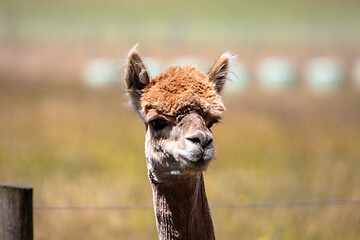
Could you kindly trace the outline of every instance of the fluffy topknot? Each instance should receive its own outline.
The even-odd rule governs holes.
[[[224,105],[220,96],[217,91],[214,83],[210,81],[208,76],[195,68],[195,67],[189,65],[185,67],[170,67],[167,70],[151,80],[144,90],[144,93],[141,99],[141,106],[143,113],[147,113],[149,109],[155,109],[158,113],[174,117],[190,110],[194,110],[204,114],[210,114],[216,117],[220,115],[225,109]]]

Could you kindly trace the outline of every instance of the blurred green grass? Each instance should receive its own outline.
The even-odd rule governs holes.
[[[124,91],[121,86],[101,89],[89,89],[77,84],[64,84],[45,82],[1,81],[0,88],[0,182],[28,184],[34,186],[34,206],[61,206],[78,205],[85,206],[152,205],[151,189],[147,179],[144,152],[144,128],[140,120],[126,106]],[[248,92],[236,97],[224,96],[227,107],[223,122],[214,127],[215,144],[218,150],[217,157],[205,174],[208,197],[210,204],[308,201],[317,200],[360,200],[360,133],[360,96],[354,92],[342,92],[329,96],[317,97],[298,92],[275,95],[268,95],[257,92]],[[212,209],[217,238],[225,239],[360,239],[360,216],[358,205],[343,206],[323,206],[284,208]],[[35,211],[35,239],[157,239],[155,222],[152,210],[113,210],[109,211]]]
[[[254,45],[265,44],[279,45],[286,44],[292,46],[301,44],[342,45],[358,46],[360,39],[360,34],[357,30],[360,14],[360,3],[356,1],[323,0],[317,1],[287,1],[283,0],[273,1],[259,0],[255,1],[245,0],[237,1],[233,0],[215,1],[182,1],[177,3],[163,0],[151,1],[138,0],[134,1],[117,1],[113,0],[99,1],[70,0],[60,1],[28,0],[19,4],[15,1],[4,0],[0,9],[0,34],[4,39],[28,41],[37,41],[74,42],[87,43],[96,42],[117,44],[124,43],[144,42],[150,44],[184,43],[189,44],[211,44],[218,43]]]

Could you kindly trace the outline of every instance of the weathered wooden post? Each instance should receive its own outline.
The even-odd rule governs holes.
[[[0,240],[33,240],[33,214],[32,191],[32,187],[27,186],[13,185],[7,185],[1,184],[0,187]]]

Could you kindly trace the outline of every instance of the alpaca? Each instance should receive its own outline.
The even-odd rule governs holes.
[[[150,80],[145,66],[135,48],[129,52],[124,76],[131,105],[143,121],[146,129],[145,152],[147,162],[148,176],[152,187],[154,208],[159,239],[215,239],[215,235],[209,207],[205,191],[203,173],[215,155],[215,151],[211,129],[212,125],[220,120],[221,114],[225,109],[220,94],[226,81],[228,73],[230,54],[226,53],[221,55],[207,75],[191,66],[182,67],[172,66],[158,76]]]

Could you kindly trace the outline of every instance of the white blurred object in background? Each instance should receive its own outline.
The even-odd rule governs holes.
[[[147,57],[143,59],[145,65],[148,71],[149,77],[152,78],[156,77],[157,76],[162,72],[165,70],[165,69],[159,60],[152,58]]]
[[[91,87],[100,87],[109,85],[120,82],[120,73],[119,69],[118,64],[117,62],[111,59],[103,58],[96,58],[88,61],[85,65],[83,71],[83,76],[85,84]]]
[[[261,87],[266,90],[275,91],[284,90],[289,88],[293,86],[296,80],[296,70],[294,65],[292,61],[286,58],[282,57],[269,57],[260,61],[257,65],[256,71],[256,75]]]
[[[170,61],[169,66],[184,66],[191,65],[195,67],[199,70],[207,74],[211,67],[211,63],[208,62],[198,57],[190,56],[184,56],[182,57],[176,58]]]
[[[225,93],[231,93],[229,94],[246,90],[249,84],[249,72],[247,67],[244,63],[237,61],[230,65],[229,81],[225,84]]]
[[[317,58],[311,60],[306,64],[305,68],[305,72],[304,72],[307,85],[311,91],[318,93],[324,93],[333,92],[341,87],[344,81],[344,71],[342,62],[336,58],[330,58],[323,57]]]

